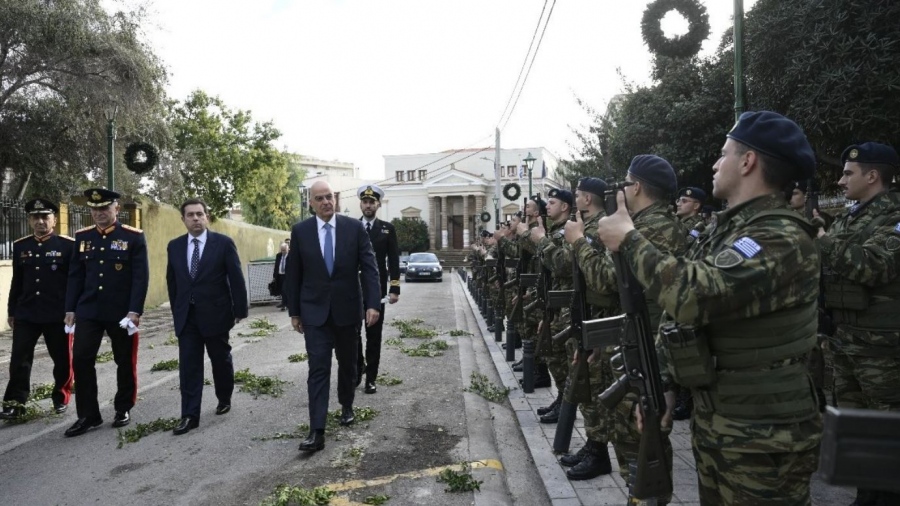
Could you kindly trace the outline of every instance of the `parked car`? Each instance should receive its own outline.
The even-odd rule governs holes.
[[[409,255],[402,255],[399,257],[400,271],[401,274],[405,274],[407,269],[408,259],[409,261]]]
[[[425,279],[442,281],[442,268],[440,260],[432,253],[413,253],[409,258],[404,278],[405,281],[421,280]]]

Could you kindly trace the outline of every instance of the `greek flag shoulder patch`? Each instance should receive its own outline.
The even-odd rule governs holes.
[[[735,241],[732,246],[736,250],[743,256],[748,259],[753,257],[763,250],[755,241],[748,237],[742,237]]]
[[[689,235],[695,238],[699,237],[700,233],[697,229],[692,229],[689,233]]]
[[[895,228],[894,231],[900,233],[900,223],[898,223]]]

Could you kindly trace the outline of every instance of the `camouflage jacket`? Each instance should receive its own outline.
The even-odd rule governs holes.
[[[702,216],[698,214],[684,219],[679,219],[679,221],[686,231],[688,244],[689,243],[698,238],[700,234],[706,227],[706,223]]]
[[[572,267],[570,254],[564,238],[564,228],[566,221],[564,220],[560,222],[552,224],[547,232],[546,236],[538,243],[537,249],[540,253],[542,265],[550,270],[553,278],[551,286],[553,290],[567,290],[572,288]]]

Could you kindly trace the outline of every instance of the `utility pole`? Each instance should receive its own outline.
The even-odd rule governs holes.
[[[500,212],[499,210],[500,200],[500,133],[499,128],[495,128],[495,155],[494,159],[495,177],[495,195],[493,200],[495,207],[495,227],[499,229],[500,223]]]
[[[115,130],[115,119],[117,112],[117,105],[112,109],[106,111],[108,143],[108,190],[115,191],[114,164],[114,152]]]
[[[735,116],[735,121],[737,121],[745,108],[744,95],[743,56],[743,20],[744,16],[743,5],[743,0],[734,0],[734,29],[733,33],[734,43],[734,78],[735,100],[734,106]]]

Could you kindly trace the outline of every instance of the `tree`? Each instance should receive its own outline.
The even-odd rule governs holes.
[[[166,74],[161,62],[143,42],[140,28],[144,11],[107,13],[97,0],[17,0],[0,2],[0,168],[10,168],[18,180],[31,176],[29,195],[40,194],[53,198],[64,198],[81,189],[87,181],[106,173],[106,122],[104,110],[118,106],[116,122],[120,132],[119,154],[129,141],[142,140],[164,146],[167,136],[164,115],[164,89]],[[116,173],[125,193],[135,192],[139,178],[123,169]]]
[[[240,188],[238,196],[245,221],[254,224],[271,228],[287,230],[300,219],[300,195],[298,189],[304,177],[304,172],[296,169],[290,161],[293,155],[286,153],[280,153],[280,159],[272,165],[259,170],[256,175]]]
[[[168,176],[175,179],[174,190],[158,184],[153,191],[154,196],[173,205],[179,205],[185,198],[200,197],[209,205],[211,215],[218,217],[225,215],[237,201],[239,193],[246,187],[261,189],[255,180],[264,179],[273,185],[286,175],[286,162],[284,156],[271,145],[281,135],[271,122],[253,123],[250,111],[230,110],[221,99],[196,90],[182,103],[171,103],[169,111],[169,120],[174,139],[172,166],[168,171]],[[248,189],[245,194],[251,204],[259,202],[256,193]],[[289,190],[283,185],[268,188],[269,193]],[[253,215],[258,217],[266,212],[253,210]],[[268,174],[272,171],[282,174]]]
[[[426,224],[422,221],[397,218],[394,218],[391,222],[394,226],[397,233],[398,245],[399,250],[410,253],[424,251],[428,250],[429,246],[428,229]]]

